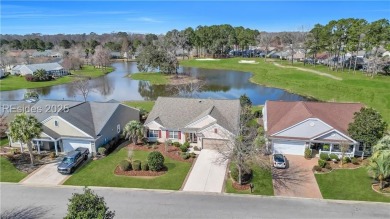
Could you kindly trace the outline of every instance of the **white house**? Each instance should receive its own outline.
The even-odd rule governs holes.
[[[272,148],[273,153],[279,153],[297,155],[304,155],[305,148],[309,148],[315,153],[323,153],[321,152],[340,154],[340,144],[349,144],[350,146],[348,153],[349,156],[359,155],[363,150],[363,146],[356,140],[351,138],[348,134],[348,125],[353,121],[354,113],[359,111],[364,106],[359,103],[336,103],[314,102],[297,101],[293,102],[279,101],[266,101],[263,111],[263,117],[264,127],[269,144]]]
[[[186,141],[199,148],[215,149],[219,146],[227,145],[232,136],[237,135],[241,108],[239,100],[192,99],[185,98],[159,97],[156,102],[145,123],[147,134],[149,141],[155,141],[164,142],[167,140],[176,141],[182,143]]]
[[[68,73],[60,64],[56,63],[41,63],[39,64],[19,65],[18,65],[13,68],[12,67],[11,74],[13,75],[18,74],[16,75],[21,75],[32,74],[38,70],[43,69],[46,71],[46,74],[54,76],[60,76],[67,75]]]

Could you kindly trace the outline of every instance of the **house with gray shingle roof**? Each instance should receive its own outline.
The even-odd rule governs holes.
[[[241,108],[239,99],[233,100],[200,99],[165,97],[159,97],[156,102],[145,123],[147,134],[149,141],[155,141],[164,142],[167,140],[183,143],[187,141],[201,148],[212,148],[216,145],[222,144],[238,133],[238,130]]]
[[[22,75],[33,74],[38,70],[43,69],[45,70],[47,75],[56,76],[61,76],[68,75],[68,72],[58,63],[41,63],[39,64],[38,64],[18,65],[13,68],[12,67],[11,74],[13,75],[17,74],[18,75]]]
[[[53,150],[57,152],[67,152],[82,147],[88,148],[90,152],[95,153],[99,147],[105,144],[122,133],[123,128],[129,121],[134,120],[139,121],[139,110],[130,107],[114,101],[106,102],[86,102],[70,101],[48,100],[39,100],[34,103],[23,101],[2,101],[1,106],[2,112],[6,116],[8,122],[12,121],[15,115],[22,112],[34,116],[42,123],[43,131],[38,138],[33,139],[33,145],[39,150]],[[20,142],[13,142],[10,137],[10,146],[21,147]]]

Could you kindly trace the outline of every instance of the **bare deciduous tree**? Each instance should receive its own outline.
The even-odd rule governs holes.
[[[343,141],[341,142],[340,143],[340,150],[341,154],[340,163],[340,167],[342,167],[344,163],[344,159],[345,155],[348,151],[350,146],[348,143],[349,142]]]
[[[85,103],[87,100],[87,98],[90,92],[92,92],[92,90],[90,86],[89,85],[89,81],[87,79],[83,78],[78,78],[80,79],[75,80],[72,85],[75,90],[75,93],[83,96]]]
[[[269,158],[265,157],[266,151],[264,141],[262,140],[263,136],[259,135],[258,134],[256,127],[248,125],[253,118],[249,107],[243,107],[240,118],[239,127],[238,131],[236,136],[226,133],[223,134],[230,139],[223,145],[218,147],[217,149],[220,155],[221,155],[217,162],[221,163],[225,162],[229,160],[235,164],[238,170],[238,183],[242,185],[242,177],[243,173],[250,169],[249,163],[251,162],[261,166],[265,168],[269,168]]]
[[[270,33],[262,32],[259,36],[258,34],[257,39],[259,42],[260,46],[264,47],[265,51],[264,59],[266,62],[266,57],[268,53],[270,45],[272,44],[274,37],[274,35]]]
[[[3,115],[6,113],[4,111],[0,116],[0,138],[2,138],[6,136],[6,132],[8,128],[8,124],[6,120],[7,117]]]
[[[104,48],[100,45],[99,45],[95,48],[95,52],[92,58],[93,63],[94,65],[102,68],[102,69],[109,65],[110,61],[110,51]]]

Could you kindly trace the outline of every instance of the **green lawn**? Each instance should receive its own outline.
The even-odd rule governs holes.
[[[383,195],[379,194],[372,190],[371,185],[372,179],[368,175],[365,166],[357,169],[351,170],[344,169],[340,170],[334,170],[327,174],[315,174],[316,179],[323,197],[323,198],[328,199],[353,200],[367,201],[390,202],[390,198]]]
[[[105,158],[100,160],[92,161],[75,172],[64,184],[67,185],[96,186],[119,187],[136,188],[155,189],[178,190],[180,189],[191,166],[191,164],[186,162],[181,162],[172,160],[166,157],[165,160],[165,164],[168,168],[168,172],[161,176],[151,179],[147,179],[125,176],[115,176],[114,171],[119,162],[127,157],[127,148],[123,148],[120,150],[114,152]],[[137,159],[142,161],[145,161],[149,152],[143,151],[134,151],[133,159]]]
[[[6,138],[0,138],[0,147],[4,146],[8,146],[9,142],[9,141],[8,137],[4,137]]]
[[[18,182],[28,175],[16,169],[13,165],[7,158],[0,156],[0,182]]]
[[[323,71],[332,75],[343,78],[341,81],[307,72],[295,69],[291,69],[281,68],[276,66],[270,62],[266,62],[262,59],[255,59],[260,64],[239,64],[238,61],[244,58],[232,58],[230,59],[223,59],[219,61],[207,61],[187,60],[179,62],[183,66],[190,66],[202,68],[217,69],[223,69],[234,70],[253,73],[252,82],[259,84],[285,89],[293,93],[314,98],[319,100],[328,101],[351,102],[360,102],[366,105],[374,108],[379,111],[387,122],[390,123],[390,77],[382,76],[377,76],[374,78],[368,77],[359,72],[355,74],[346,72],[334,72],[323,66],[312,67],[307,65],[307,68]],[[297,63],[293,65],[303,67],[302,64]],[[287,62],[278,62],[284,65],[288,65]]]
[[[259,195],[267,195],[272,196],[274,195],[272,179],[272,176],[270,171],[262,169],[257,165],[252,166],[253,174],[252,182],[254,185],[254,190],[252,194]],[[249,190],[237,190],[232,187],[232,182],[229,177],[227,180],[226,187],[226,192],[229,193],[247,194],[251,194]],[[229,168],[232,170],[234,164],[231,163]]]
[[[10,75],[5,78],[0,80],[0,91],[12,90],[21,89],[26,89],[44,87],[62,84],[69,83],[74,81],[76,75],[92,77],[93,78],[101,76],[113,71],[114,70],[111,66],[103,70],[95,68],[92,66],[84,66],[82,70],[74,71],[70,72],[75,75],[64,76],[52,81],[36,82],[32,82],[26,81],[23,76],[16,76]]]
[[[155,103],[154,101],[126,101],[124,102],[123,103],[123,104],[139,109],[143,109],[147,111],[148,112],[150,112],[152,109]]]
[[[160,73],[155,73],[149,72],[151,73],[140,73],[130,74],[129,77],[135,80],[139,80],[148,81],[152,84],[155,85],[161,85],[168,84],[169,82],[169,75],[167,75]]]

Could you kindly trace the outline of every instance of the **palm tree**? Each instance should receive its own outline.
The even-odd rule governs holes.
[[[13,141],[18,141],[22,143],[23,144],[27,144],[28,149],[30,156],[31,161],[31,165],[34,165],[34,157],[32,151],[32,139],[37,137],[41,134],[42,130],[42,125],[36,118],[36,117],[30,115],[28,116],[25,114],[17,114],[12,122],[10,122],[10,132],[9,134]]]
[[[44,69],[40,69],[36,71],[33,73],[33,76],[38,78],[40,82],[41,81],[44,80],[46,77],[46,71]]]
[[[123,130],[123,134],[125,135],[125,139],[129,139],[130,142],[137,144],[139,138],[143,136],[144,132],[144,128],[142,124],[140,122],[133,120],[126,124]]]
[[[380,181],[380,188],[383,189],[384,185],[383,186],[383,181],[388,177],[390,177],[390,136],[386,135],[381,139],[377,142],[377,144],[373,146],[373,154],[371,158],[370,159],[370,163],[368,167],[369,173],[370,173],[376,178]]]
[[[380,154],[379,156],[370,158],[370,162],[368,168],[369,173],[371,173],[373,177],[379,180],[380,184],[379,183],[380,189],[383,189],[384,187],[384,183],[383,183],[386,178],[390,176],[390,157],[385,154]]]

